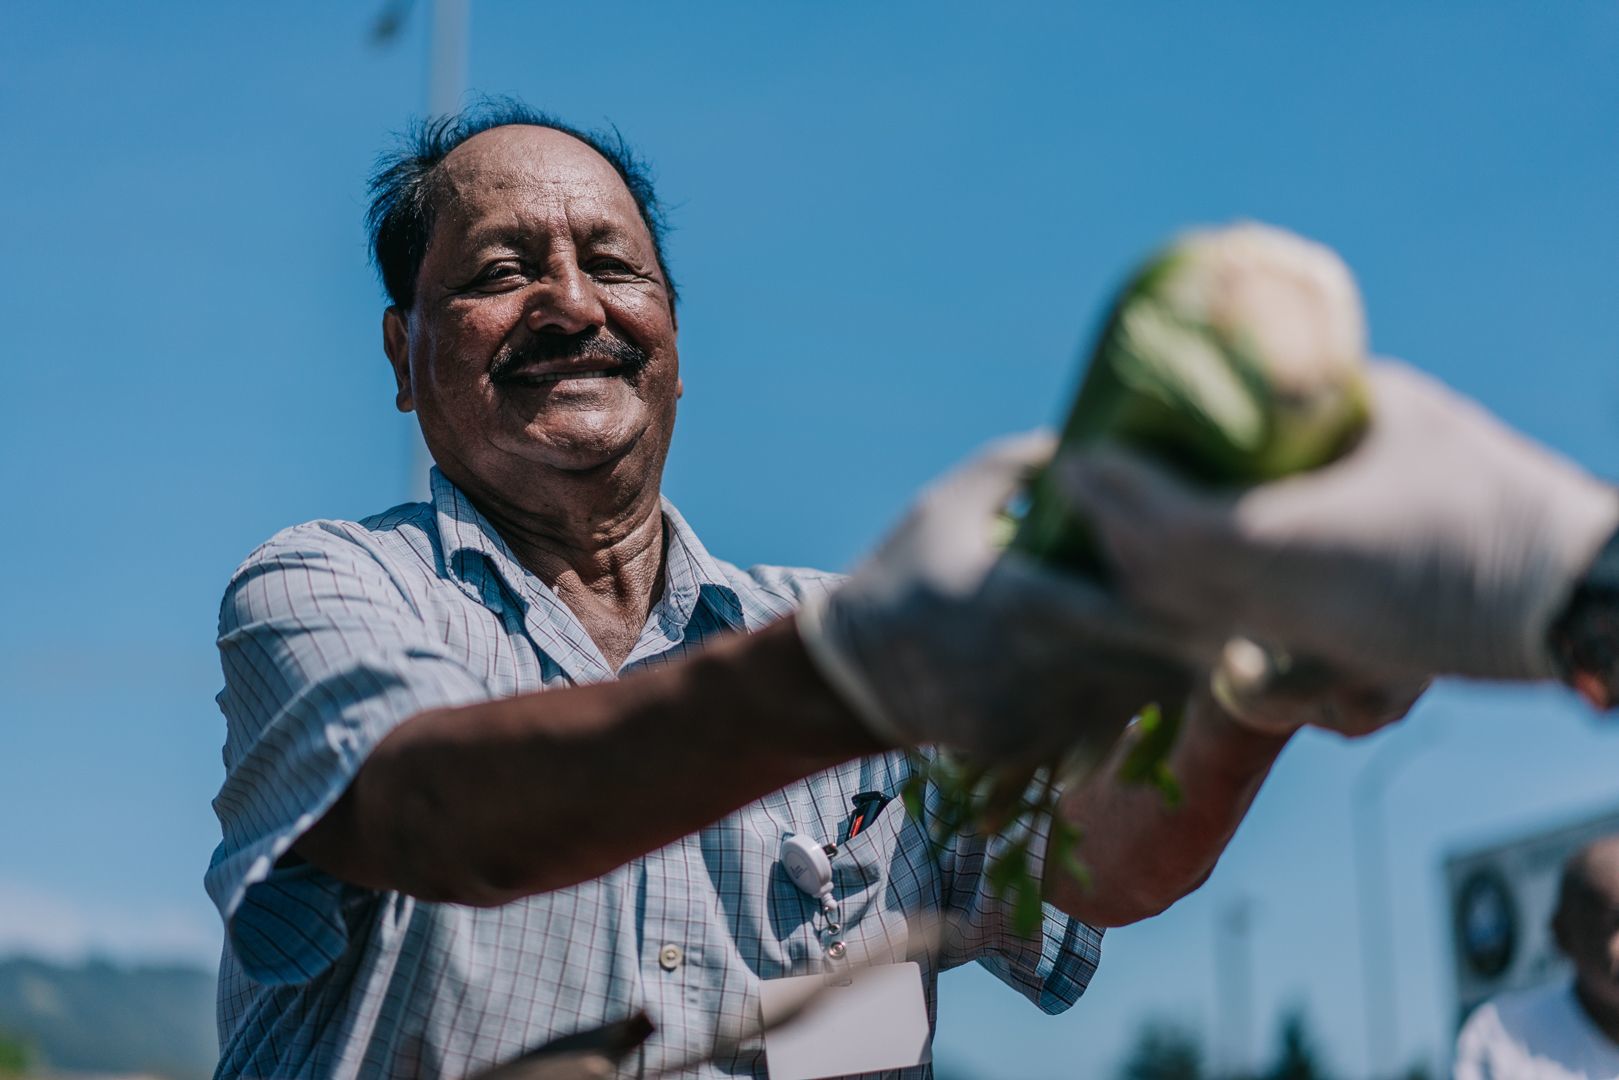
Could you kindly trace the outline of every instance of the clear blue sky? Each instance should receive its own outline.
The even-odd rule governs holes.
[[[717,554],[733,560],[843,567],[874,540],[916,486],[992,434],[1055,420],[1076,376],[1075,353],[1116,277],[1146,249],[1183,225],[1252,215],[1336,244],[1362,277],[1377,349],[1408,357],[1601,472],[1619,469],[1619,64],[1619,7],[1605,2],[1546,5],[1042,4],[569,5],[473,0],[470,81],[590,125],[613,121],[652,159],[675,214],[670,253],[681,287],[685,397],[666,487]],[[364,176],[390,132],[425,107],[425,10],[390,50],[368,45],[368,22],[380,4],[53,4],[9,3],[0,19],[0,359],[0,462],[9,503],[0,532],[0,947],[212,958],[218,932],[199,880],[217,832],[208,804],[220,778],[213,625],[231,567],[277,528],[316,516],[362,516],[401,500],[411,487],[407,420],[395,414],[378,332],[382,301],[363,258]],[[1283,1004],[1304,1002],[1336,1063],[1357,1073],[1363,1062],[1349,787],[1374,746],[1307,735],[1291,746],[1226,858],[1203,891],[1158,920],[1108,936],[1102,971],[1078,1008],[1050,1020],[974,973],[946,979],[940,1058],[1031,1077],[1101,1074],[1148,1015],[1176,1015],[1213,1033],[1213,920],[1236,897],[1255,900],[1256,1045]],[[1603,728],[1558,692],[1442,687],[1391,740],[1433,727],[1439,739],[1400,774],[1389,794],[1403,1054],[1441,1053],[1451,1006],[1437,860],[1460,843],[1619,803],[1619,731]]]

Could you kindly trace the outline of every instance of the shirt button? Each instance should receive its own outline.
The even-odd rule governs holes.
[[[663,946],[659,953],[659,964],[665,971],[673,971],[683,963],[683,951],[678,945],[670,943]]]

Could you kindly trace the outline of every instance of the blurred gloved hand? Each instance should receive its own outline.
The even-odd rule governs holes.
[[[1307,724],[1351,738],[1365,736],[1403,718],[1430,684],[1426,676],[1388,675],[1378,678],[1334,670],[1316,661],[1265,648],[1247,638],[1236,637],[1227,641],[1209,677],[1209,696],[1222,711],[1243,726],[1263,734],[1286,735]]]
[[[937,743],[970,753],[982,761],[1035,760],[1063,747],[1088,744],[1099,758],[1143,703],[1179,699],[1193,682],[1193,669],[1217,653],[1217,645],[1192,640],[1164,620],[1146,618],[1119,603],[1100,587],[1003,550],[996,537],[996,517],[1055,448],[1053,436],[1041,434],[1005,440],[928,488],[881,547],[835,591],[809,602],[797,614],[799,632],[817,668],[882,740],[897,745]]]
[[[1372,366],[1373,422],[1358,447],[1326,468],[1229,494],[1195,489],[1140,458],[1112,448],[1065,458],[1055,470],[1063,493],[1095,530],[1121,596],[1133,604],[1191,626],[1254,638],[1346,671],[1416,676],[1454,674],[1507,679],[1549,679],[1556,674],[1546,638],[1550,623],[1619,520],[1619,493],[1563,458],[1514,433],[1472,402],[1406,366],[1385,362]]]

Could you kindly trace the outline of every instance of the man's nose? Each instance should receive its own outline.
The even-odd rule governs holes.
[[[592,279],[571,259],[561,259],[549,266],[534,293],[524,318],[530,331],[576,334],[605,325],[605,311]]]

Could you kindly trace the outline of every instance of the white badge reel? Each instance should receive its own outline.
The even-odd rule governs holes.
[[[840,929],[836,922],[836,905],[832,898],[833,886],[832,868],[828,854],[824,848],[803,834],[789,834],[782,843],[781,862],[798,890],[820,902],[821,909],[831,922],[827,929],[835,933]]]
[[[767,980],[761,983],[761,1002],[769,1080],[814,1080],[915,1066],[931,1061],[931,1038],[920,966],[915,962],[845,968],[846,944],[837,936],[842,929],[833,892],[833,875],[828,851],[805,835],[791,833],[783,841],[781,861],[795,887],[816,901],[825,918],[824,949],[832,968],[821,973]]]

